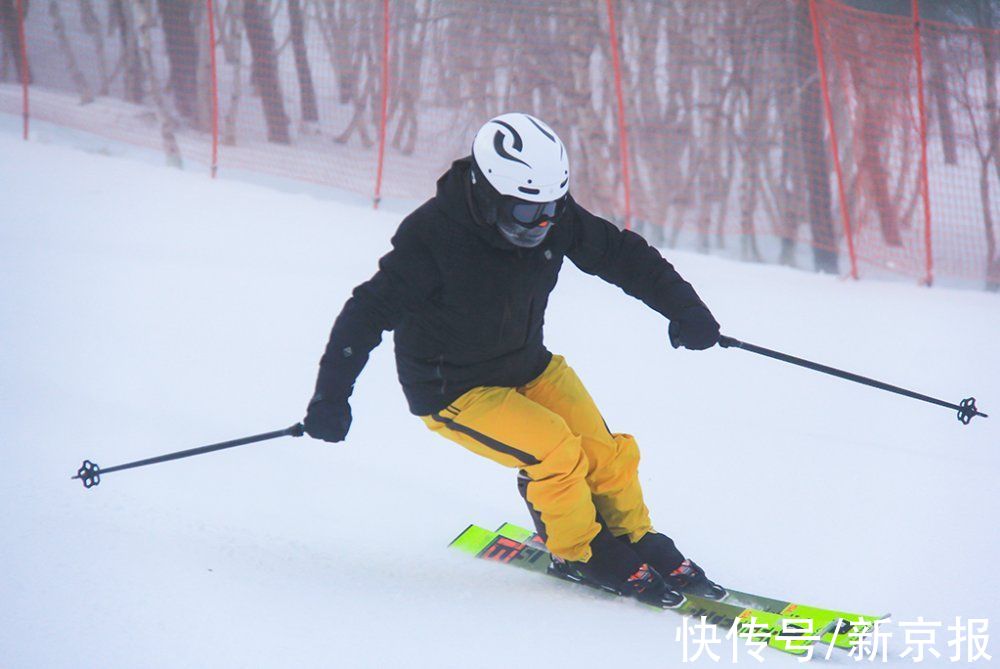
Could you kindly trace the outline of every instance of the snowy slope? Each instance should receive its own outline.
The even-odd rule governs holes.
[[[452,554],[444,545],[469,522],[527,521],[511,473],[432,435],[405,409],[387,337],[361,378],[353,401],[355,424],[346,445],[291,438],[109,476],[87,493],[69,477],[85,456],[106,465],[286,426],[301,418],[330,324],[352,287],[370,275],[400,217],[321,197],[295,194],[17,138],[0,131],[0,427],[4,477],[0,505],[0,667],[207,667],[510,666],[513,651],[523,649],[534,666],[675,666],[681,661],[677,618]],[[723,583],[826,605],[894,613],[894,620],[988,617],[1000,625],[996,479],[1000,462],[1000,415],[963,427],[946,411],[732,350],[673,351],[660,316],[567,263],[548,314],[547,342],[579,371],[613,429],[635,433],[643,449],[642,478],[655,522]],[[1000,412],[1000,299],[997,295],[841,279],[680,253],[667,255],[695,285],[731,335],[956,400],[975,393],[984,412]],[[791,666],[795,660],[769,652],[768,664]],[[946,634],[942,629],[937,647],[947,657]],[[891,655],[904,648],[898,627]],[[854,664],[838,653],[831,664]]]

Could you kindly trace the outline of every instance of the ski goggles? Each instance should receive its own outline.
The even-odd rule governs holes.
[[[566,197],[554,201],[539,203],[528,202],[508,196],[503,199],[497,223],[497,227],[506,239],[516,246],[527,248],[532,248],[541,243],[565,209]]]
[[[560,216],[565,208],[565,196],[557,200],[539,203],[526,201],[507,196],[505,204],[506,215],[502,217],[523,227],[530,228],[543,224],[551,223]]]
[[[513,221],[527,227],[532,227],[538,224],[544,220],[552,220],[560,213],[562,200],[540,203],[527,202],[519,200],[510,207],[510,216]]]

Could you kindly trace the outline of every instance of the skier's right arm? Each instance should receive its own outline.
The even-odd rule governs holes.
[[[354,384],[368,360],[370,352],[380,343],[383,332],[394,329],[407,313],[429,297],[438,285],[439,273],[429,249],[420,237],[417,225],[406,219],[392,239],[392,250],[380,259],[378,272],[369,280],[356,287],[334,323],[325,351],[320,362],[315,392],[309,404],[304,422],[306,431],[310,436],[332,442],[343,441],[352,421],[348,399],[353,391]]]

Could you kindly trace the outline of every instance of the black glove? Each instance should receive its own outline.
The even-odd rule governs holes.
[[[349,430],[352,420],[350,405],[346,399],[338,400],[325,399],[321,394],[317,394],[309,403],[304,421],[305,432],[311,437],[329,442],[339,442],[344,440]]]
[[[720,326],[706,307],[702,306],[689,307],[678,317],[671,321],[668,330],[670,341],[674,348],[682,347],[694,350],[701,350],[711,348],[718,343],[720,335]]]

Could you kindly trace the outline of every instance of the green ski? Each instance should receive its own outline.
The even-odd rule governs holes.
[[[738,605],[690,596],[678,607],[671,609],[681,614],[698,618],[704,617],[710,624],[729,629],[739,620],[737,631],[741,636],[747,637],[781,651],[804,656],[817,637],[826,635],[835,625],[836,621],[827,621],[821,628],[809,627],[815,623],[802,617],[793,618]],[[479,558],[507,564],[530,571],[551,576],[548,567],[551,561],[550,555],[539,542],[518,540],[471,524],[448,545],[452,548]],[[801,638],[805,635],[815,635],[811,638]],[[610,597],[617,596],[610,593],[605,593]]]
[[[832,622],[831,631],[822,636],[823,643],[832,644],[839,648],[850,649],[864,633],[872,629],[876,620],[888,618],[889,614],[875,616],[811,606],[789,601],[771,598],[727,588],[728,595],[721,601],[726,603],[775,614],[785,618],[812,619],[817,630]],[[495,532],[500,535],[518,542],[526,542],[543,550],[548,550],[535,532],[511,523],[504,523]]]

